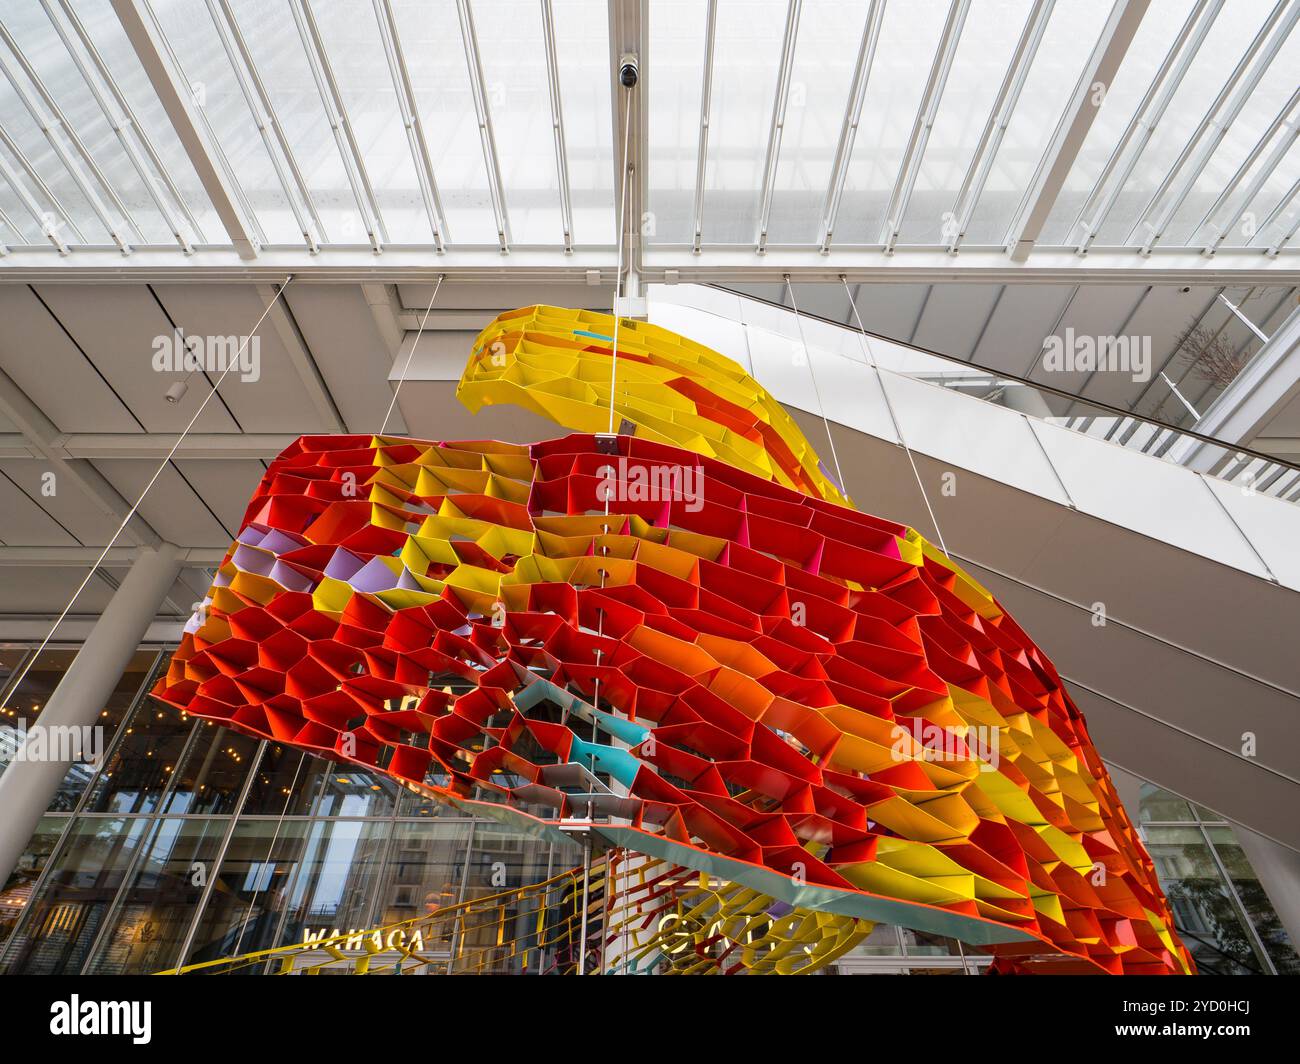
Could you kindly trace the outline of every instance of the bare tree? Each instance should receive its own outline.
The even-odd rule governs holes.
[[[1226,388],[1246,366],[1253,354],[1247,349],[1236,350],[1223,334],[1198,324],[1190,327],[1180,337],[1176,350],[1176,357],[1190,366],[1191,371],[1200,378],[1222,388]]]

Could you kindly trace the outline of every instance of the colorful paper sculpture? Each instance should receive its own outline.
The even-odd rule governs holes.
[[[514,401],[577,432],[530,445],[357,436],[303,436],[275,460],[255,492],[239,535],[155,694],[195,716],[389,774],[416,791],[540,830],[588,818],[608,843],[728,882],[807,916],[807,934],[825,925],[827,957],[881,920],[955,938],[996,954],[996,971],[1181,973],[1193,970],[1144,849],[1054,667],[989,593],[910,528],[854,511],[791,419],[744,370],[717,353],[643,322],[620,322],[614,406],[619,435],[601,435],[609,415],[613,318],[536,306],[501,316],[478,338],[459,391],[469,406]]]

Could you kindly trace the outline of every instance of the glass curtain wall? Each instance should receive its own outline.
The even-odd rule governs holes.
[[[254,740],[155,703],[146,693],[168,662],[167,650],[141,649],[102,710],[106,749],[98,766],[79,765],[69,772],[0,897],[0,972],[9,974],[148,973],[301,942],[324,935],[370,929],[430,915],[442,908],[540,882],[583,864],[582,846],[537,840],[493,822],[470,819],[367,771],[333,764],[274,743]],[[1143,832],[1183,937],[1203,972],[1229,974],[1300,974],[1300,962],[1231,829],[1218,815],[1151,785],[1143,785],[1140,816]],[[833,973],[975,974],[989,959],[966,952],[954,941],[881,924],[864,943],[829,969]],[[487,959],[488,971],[521,974],[548,970],[546,952],[496,944],[527,941],[541,924],[535,897],[507,901],[500,916],[503,932],[469,929],[459,946]],[[33,722],[74,654],[69,648],[43,652],[11,712]],[[0,692],[26,660],[28,649],[0,646]],[[452,957],[452,941],[430,941],[425,952]]]
[[[269,742],[260,742],[155,703],[146,693],[167,665],[168,651],[141,650],[105,708],[106,752],[98,769],[81,765],[70,772],[0,898],[0,971],[12,974],[140,974],[296,943],[325,934],[367,929],[428,915],[440,908],[538,882],[582,863],[582,848],[528,839],[495,824],[474,821],[397,787],[387,777],[336,765]],[[23,702],[13,712],[34,720],[74,652],[48,650],[23,683]],[[502,951],[488,966],[502,973],[535,971],[541,958]],[[22,665],[28,652],[21,648],[1,648],[5,684]],[[523,923],[531,914],[522,911],[508,918]]]
[[[1300,974],[1300,960],[1228,823],[1219,814],[1152,785],[1142,785],[1141,823],[1143,836],[1174,913],[1177,929],[1201,971],[1208,974]]]

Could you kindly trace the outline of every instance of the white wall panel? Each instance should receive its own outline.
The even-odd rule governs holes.
[[[1206,492],[1194,473],[1176,465],[1044,423],[1038,423],[1039,438],[1078,510],[1264,578],[1268,575],[1246,541],[1210,493]]]
[[[1202,480],[1218,498],[1261,556],[1280,584],[1295,590],[1300,590],[1300,506],[1259,494],[1247,494],[1242,487],[1206,476]],[[1300,632],[1300,605],[1297,605],[1297,632]]]

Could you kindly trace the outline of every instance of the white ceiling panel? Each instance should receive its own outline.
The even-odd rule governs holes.
[[[146,285],[47,285],[38,287],[38,292],[97,369],[148,432],[180,432],[201,405],[206,391],[201,373],[190,378],[188,392],[174,405],[165,396],[172,383],[187,376],[183,373],[163,373],[153,368],[157,343],[172,344],[173,328]],[[195,426],[195,432],[238,432],[237,424],[216,400],[207,405]]]
[[[1109,285],[1079,288],[1059,324],[1048,333],[1060,338],[1064,349],[1070,351],[1071,330],[1076,341],[1084,337],[1114,336],[1118,334],[1145,294],[1146,286]],[[1090,376],[1086,371],[1052,371],[1047,369],[1040,351],[1032,354],[1031,361],[1018,373],[1066,391],[1077,391]]]
[[[140,426],[28,285],[0,285],[0,366],[57,427],[63,431],[138,432]]]
[[[192,460],[175,462],[184,476],[230,531],[235,532],[241,527],[246,508],[266,469],[261,462],[246,460]]]
[[[58,523],[53,516],[32,497],[25,493],[19,485],[0,472],[0,541],[10,546],[45,545],[77,545],[77,539]]]
[[[358,285],[294,284],[284,294],[349,431],[355,432],[378,431],[393,394],[386,380],[394,358]]]
[[[173,466],[169,465],[161,474],[139,508],[139,514],[165,539],[181,545],[197,547],[224,547],[229,543],[233,533],[222,526]],[[138,499],[157,467],[157,462],[136,460],[109,459],[95,461],[95,465],[123,496],[132,502]]]
[[[854,300],[864,328],[870,332],[907,342],[918,324],[923,306],[929,294],[929,286],[919,285],[864,284],[854,287]]]
[[[84,545],[104,545],[118,525],[97,506],[68,478],[51,469],[49,463],[35,459],[0,459],[0,473],[16,485],[62,527],[54,538],[31,541],[33,545],[52,545],[65,542],[63,528]],[[0,512],[0,538],[8,543],[16,543],[8,510]],[[44,494],[44,474],[54,472],[53,495]]]
[[[957,285],[935,286],[926,304],[912,341],[920,347],[968,360],[999,295],[1000,285]]]
[[[1082,393],[1085,397],[1125,408],[1146,409],[1145,402],[1168,394],[1168,388],[1158,377],[1158,372],[1174,358],[1180,337],[1202,317],[1215,299],[1218,288],[1197,287],[1183,292],[1183,286],[1156,286],[1148,292],[1126,326],[1125,334],[1150,343],[1151,379],[1146,382],[1134,382],[1129,374],[1097,373],[1087,381]]]
[[[219,394],[244,432],[319,432],[327,429],[312,405],[281,338],[268,315],[254,336],[253,328],[266,310],[267,301],[254,285],[161,285],[154,286],[159,300],[188,337],[223,338],[236,352],[242,344],[247,365],[255,367],[246,380],[240,371],[232,370],[222,383]],[[214,383],[220,372],[209,373]]]
[[[972,361],[980,365],[1019,375],[1032,357],[1040,350],[1044,336],[1050,331],[1073,292],[1070,286],[1007,285],[972,355]]]
[[[68,602],[84,577],[87,569],[69,566],[49,567],[25,566],[5,566],[0,575],[3,585],[3,614],[57,614]],[[107,606],[112,594],[111,586],[103,580],[96,579],[91,581],[80,595],[70,616],[97,615]]]

